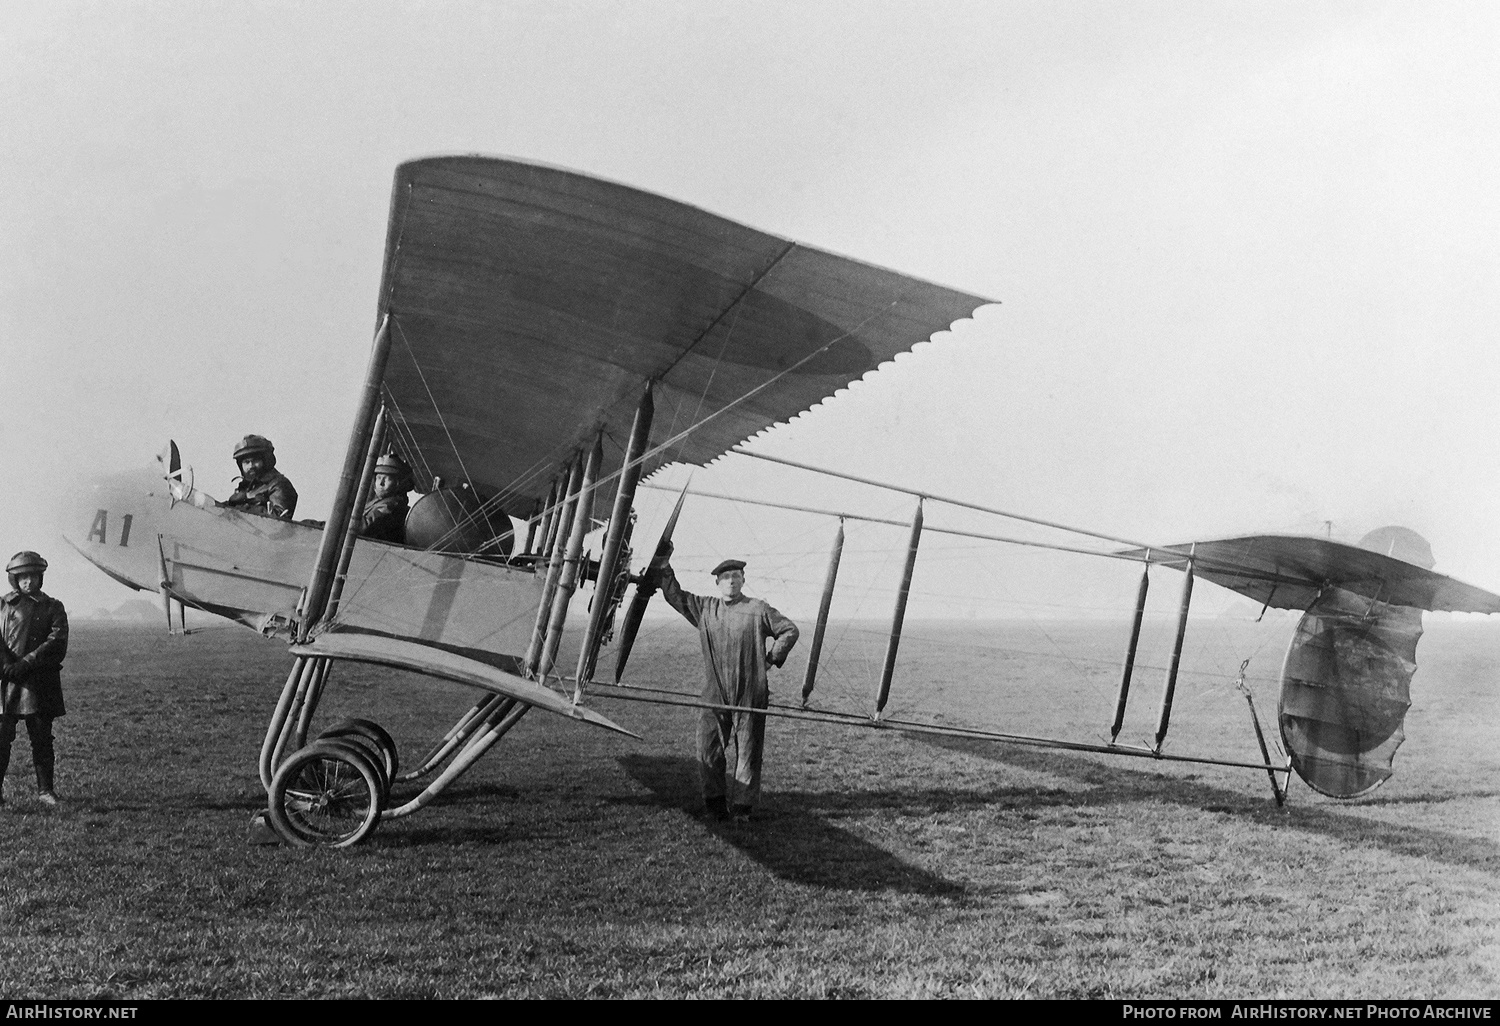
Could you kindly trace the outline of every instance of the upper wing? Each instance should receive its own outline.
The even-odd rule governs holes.
[[[1316,537],[1261,535],[1192,543],[1149,550],[1151,562],[1183,570],[1192,554],[1194,574],[1276,608],[1307,609],[1325,587],[1335,587],[1364,596],[1374,601],[1429,610],[1493,613],[1500,612],[1500,596],[1406,561],[1351,545]],[[1145,559],[1148,550],[1136,549],[1127,553]]]
[[[606,447],[605,473],[617,467],[644,381],[657,381],[652,448],[695,424],[697,429],[644,464],[643,473],[672,460],[702,464],[763,429],[794,416],[992,300],[944,288],[754,230],[682,203],[584,175],[525,162],[469,156],[417,160],[397,168],[379,309],[391,317],[393,339],[384,385],[397,419],[397,438],[422,472],[478,485],[509,511],[524,514],[546,491],[558,464],[603,429],[619,444]]]

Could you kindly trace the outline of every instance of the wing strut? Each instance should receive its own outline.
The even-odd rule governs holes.
[[[888,700],[912,577],[923,525],[922,499],[920,497],[912,522],[908,549],[893,617],[891,632],[886,653],[875,709],[875,718],[879,718]]]
[[[814,688],[819,657],[825,633],[833,593],[836,582],[844,540],[844,521],[841,516],[831,552],[816,623],[809,653],[801,695],[803,707],[807,707],[810,696]]]
[[[555,476],[547,497],[537,537],[537,554],[547,556],[551,554],[555,533],[554,529],[563,499],[562,489],[566,479],[566,470],[561,468]]]
[[[1149,586],[1149,562],[1143,570],[1139,585],[1131,633],[1126,651],[1110,739],[1113,744],[1122,728],[1144,612]]]
[[[1160,754],[1167,733],[1180,662],[1194,580],[1194,559],[1191,554],[1186,562],[1184,583],[1182,589],[1174,647],[1167,673],[1165,688],[1161,704],[1154,742],[1154,753]]]
[[[369,495],[386,430],[386,411],[383,403],[378,411],[370,437],[366,457],[344,539],[327,606],[327,619],[332,619],[336,616],[345,585],[354,546],[362,521],[362,512]]]
[[[593,606],[577,664],[575,700],[579,699],[584,682],[592,681],[605,619],[612,610],[612,599],[616,594],[617,565],[625,540],[637,485],[641,472],[640,459],[648,443],[654,412],[652,384],[648,382],[634,418],[600,559]]]
[[[546,577],[538,608],[532,637],[524,662],[525,676],[535,678],[541,658],[552,602],[561,576],[565,541],[578,505],[578,494],[583,472],[581,454],[575,454],[570,463],[566,486],[560,493],[560,502],[550,530],[551,536],[545,550],[548,556]]]
[[[575,509],[566,543],[561,573],[554,596],[537,671],[537,679],[544,679],[554,666],[570,602],[579,581],[584,538],[591,526],[594,491],[602,458],[602,445],[603,435],[601,430],[596,436],[584,467],[581,486],[574,503]]]
[[[306,640],[310,628],[322,615],[326,607],[345,533],[354,510],[355,493],[367,445],[380,403],[380,391],[391,344],[390,315],[386,312],[373,341],[359,409],[352,427],[332,508],[322,536],[298,630],[299,639]]]

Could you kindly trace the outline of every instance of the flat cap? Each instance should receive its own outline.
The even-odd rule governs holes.
[[[711,572],[712,576],[716,578],[721,574],[733,570],[739,570],[743,571],[746,565],[744,561],[732,559],[721,561]]]

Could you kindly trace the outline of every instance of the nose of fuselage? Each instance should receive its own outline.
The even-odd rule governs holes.
[[[148,467],[79,483],[64,499],[61,515],[63,537],[82,555],[109,576],[132,587],[156,592],[161,576],[158,538],[162,513],[170,504],[170,496],[159,467]]]

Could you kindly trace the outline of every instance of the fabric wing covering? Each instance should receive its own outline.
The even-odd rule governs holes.
[[[1263,535],[1176,545],[1150,550],[1151,562],[1181,570],[1186,568],[1188,554],[1193,554],[1194,574],[1277,609],[1308,609],[1326,587],[1334,587],[1386,604],[1436,611],[1500,613],[1500,596],[1396,557],[1362,547],[1315,537]],[[1135,549],[1127,553],[1143,558],[1147,550]]]
[[[739,442],[812,406],[992,300],[937,286],[755,230],[682,203],[584,175],[520,161],[475,157],[444,157],[414,161],[397,168],[379,312],[391,315],[392,345],[383,386],[396,420],[394,439],[413,461],[422,488],[436,474],[449,486],[467,480],[508,514],[529,515],[562,463],[606,431],[604,474],[617,470],[645,381],[656,380],[652,448],[697,425],[642,466],[644,474],[671,461],[705,465]]]

